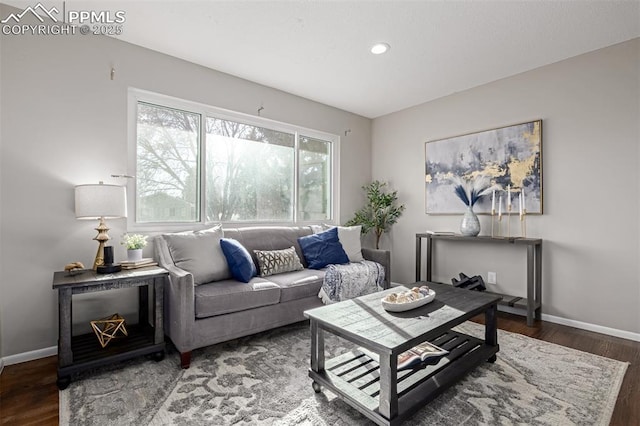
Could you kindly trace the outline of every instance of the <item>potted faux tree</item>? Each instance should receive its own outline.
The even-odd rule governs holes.
[[[345,224],[349,226],[362,225],[362,234],[366,234],[373,230],[375,237],[375,248],[379,249],[380,239],[383,233],[388,232],[391,226],[397,222],[397,220],[405,209],[405,205],[397,205],[397,191],[386,192],[386,182],[381,182],[376,180],[362,187],[366,195],[367,201],[366,205],[356,212],[354,217]]]
[[[122,241],[122,244],[126,246],[127,250],[127,258],[129,262],[138,261],[142,259],[142,250],[147,244],[147,236],[139,234],[128,234],[124,233]]]

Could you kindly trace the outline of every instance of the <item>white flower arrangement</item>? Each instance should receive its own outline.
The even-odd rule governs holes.
[[[127,250],[133,250],[140,249],[144,248],[147,244],[147,236],[139,234],[127,234],[123,234],[123,235],[121,244],[126,246]]]

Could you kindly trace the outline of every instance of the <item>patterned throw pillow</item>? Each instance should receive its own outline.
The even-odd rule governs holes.
[[[304,268],[299,259],[293,246],[287,249],[270,251],[254,250],[257,258],[260,272],[260,277],[264,277],[281,273],[302,270]]]

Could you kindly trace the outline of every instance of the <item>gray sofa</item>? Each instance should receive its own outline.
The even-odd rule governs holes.
[[[304,320],[303,311],[323,305],[318,295],[323,283],[324,271],[309,269],[296,239],[313,233],[311,227],[253,227],[249,228],[224,229],[224,238],[232,238],[240,242],[251,254],[254,264],[259,267],[254,250],[279,250],[294,247],[305,269],[264,277],[253,277],[248,284],[228,278],[198,285],[194,283],[193,274],[176,266],[167,242],[169,238],[161,235],[155,238],[154,247],[156,258],[160,265],[169,271],[169,283],[165,290],[165,331],[181,355],[181,364],[184,369],[190,366],[191,350]],[[361,248],[364,259],[380,263],[385,269],[384,289],[389,287],[390,253],[386,251]]]

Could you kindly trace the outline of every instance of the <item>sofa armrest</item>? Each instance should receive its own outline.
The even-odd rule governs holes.
[[[386,250],[373,249],[367,248],[362,248],[362,254],[365,260],[373,261],[378,263],[382,265],[385,269],[385,276],[383,288],[386,289],[390,288],[391,262],[390,251]]]
[[[166,241],[161,235],[154,239],[154,250],[158,263],[169,272],[169,282],[164,291],[165,323],[165,333],[169,336],[176,347],[181,352],[187,352],[193,350],[193,339],[195,316],[194,280],[192,274],[174,265]]]

